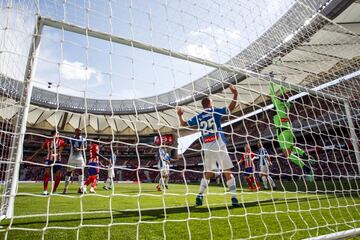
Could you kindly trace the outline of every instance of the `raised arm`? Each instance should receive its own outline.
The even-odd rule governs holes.
[[[237,102],[238,92],[235,86],[231,84],[230,83],[229,88],[233,95],[233,98],[231,102],[228,107],[230,113],[235,109]]]
[[[99,156],[99,157],[107,162],[111,163],[111,160],[107,158],[99,153],[96,155]]]
[[[188,125],[183,116],[184,111],[183,110],[181,107],[177,107],[177,114],[179,118],[180,124],[180,125],[186,127],[184,126],[188,126]]]
[[[42,145],[40,149],[39,149],[31,156],[26,159],[27,161],[31,161],[40,153],[44,150],[44,146]]]

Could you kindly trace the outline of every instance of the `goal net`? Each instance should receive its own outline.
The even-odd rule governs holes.
[[[45,1],[30,0],[26,1],[0,1],[0,174],[2,198],[0,236],[5,239],[83,239],[90,238],[127,239],[178,238],[183,239],[322,238],[337,238],[357,235],[360,231],[359,185],[360,163],[359,142],[360,104],[357,93],[360,89],[358,17],[355,13],[359,7],[357,1],[318,0],[204,1]]]

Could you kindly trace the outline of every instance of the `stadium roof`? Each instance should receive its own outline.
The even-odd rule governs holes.
[[[359,69],[360,44],[360,1],[317,1],[297,1],[276,23],[257,40],[231,60],[225,63],[238,69],[245,69],[262,74],[266,74],[272,71],[287,77],[287,82],[292,84],[313,87],[338,78]],[[231,96],[227,90],[223,90],[227,83],[237,82],[241,102],[236,109],[239,115],[250,106],[254,108],[268,99],[268,84],[266,80],[246,75],[239,71],[235,73],[222,70],[214,70],[203,77],[174,91],[147,98],[132,100],[111,100],[87,99],[55,93],[34,87],[28,121],[29,127],[51,129],[56,125],[59,129],[71,131],[78,127],[82,128],[87,125],[87,133],[111,134],[112,130],[125,135],[142,134],[150,134],[157,131],[168,132],[172,131],[179,125],[173,107],[179,105],[186,105],[186,119],[201,109],[198,100],[205,95],[211,94],[216,106],[223,106],[229,103]],[[1,76],[1,88],[6,89],[9,94],[20,96],[22,82]],[[0,113],[3,119],[12,119],[16,114],[16,109],[11,108],[11,102],[17,100],[2,96],[2,102],[9,102],[8,106],[3,103]],[[344,98],[351,97],[354,92],[345,87],[344,91],[332,91],[328,89],[323,90]],[[334,20],[337,24],[327,20],[324,16]]]

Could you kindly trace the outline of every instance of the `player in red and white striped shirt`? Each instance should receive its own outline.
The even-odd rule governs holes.
[[[259,186],[254,176],[254,172],[255,168],[254,163],[255,157],[256,159],[255,153],[252,152],[249,144],[246,144],[245,147],[245,151],[242,156],[240,162],[239,160],[239,164],[242,164],[244,161],[245,168],[244,175],[245,173],[245,178],[249,187],[250,190],[258,190],[259,188]]]
[[[66,144],[65,143],[62,139],[58,137],[58,132],[54,130],[51,133],[51,138],[45,140],[40,149],[35,152],[32,156],[27,159],[28,161],[32,161],[38,154],[44,150],[48,151],[47,152],[47,155],[44,163],[50,167],[45,167],[44,178],[44,189],[43,194],[46,195],[48,194],[48,183],[50,179],[51,175],[51,170],[52,168],[54,175],[55,173],[55,181],[53,189],[53,192],[56,192],[58,186],[61,180],[62,175],[61,172],[61,168],[62,166],[58,164],[60,163],[61,165],[61,155],[64,148]]]
[[[95,142],[93,142],[90,147],[89,161],[88,163],[89,167],[88,171],[89,175],[84,185],[84,187],[83,192],[86,193],[86,189],[89,184],[91,184],[90,191],[90,193],[95,193],[95,191],[97,183],[97,176],[99,173],[99,153],[100,149],[99,144],[98,144]]]

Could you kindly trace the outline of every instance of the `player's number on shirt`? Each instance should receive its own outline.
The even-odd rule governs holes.
[[[200,127],[203,133],[203,135],[209,134],[210,133],[214,133],[215,127],[215,123],[213,118],[211,118],[205,121],[201,121],[200,123]]]

